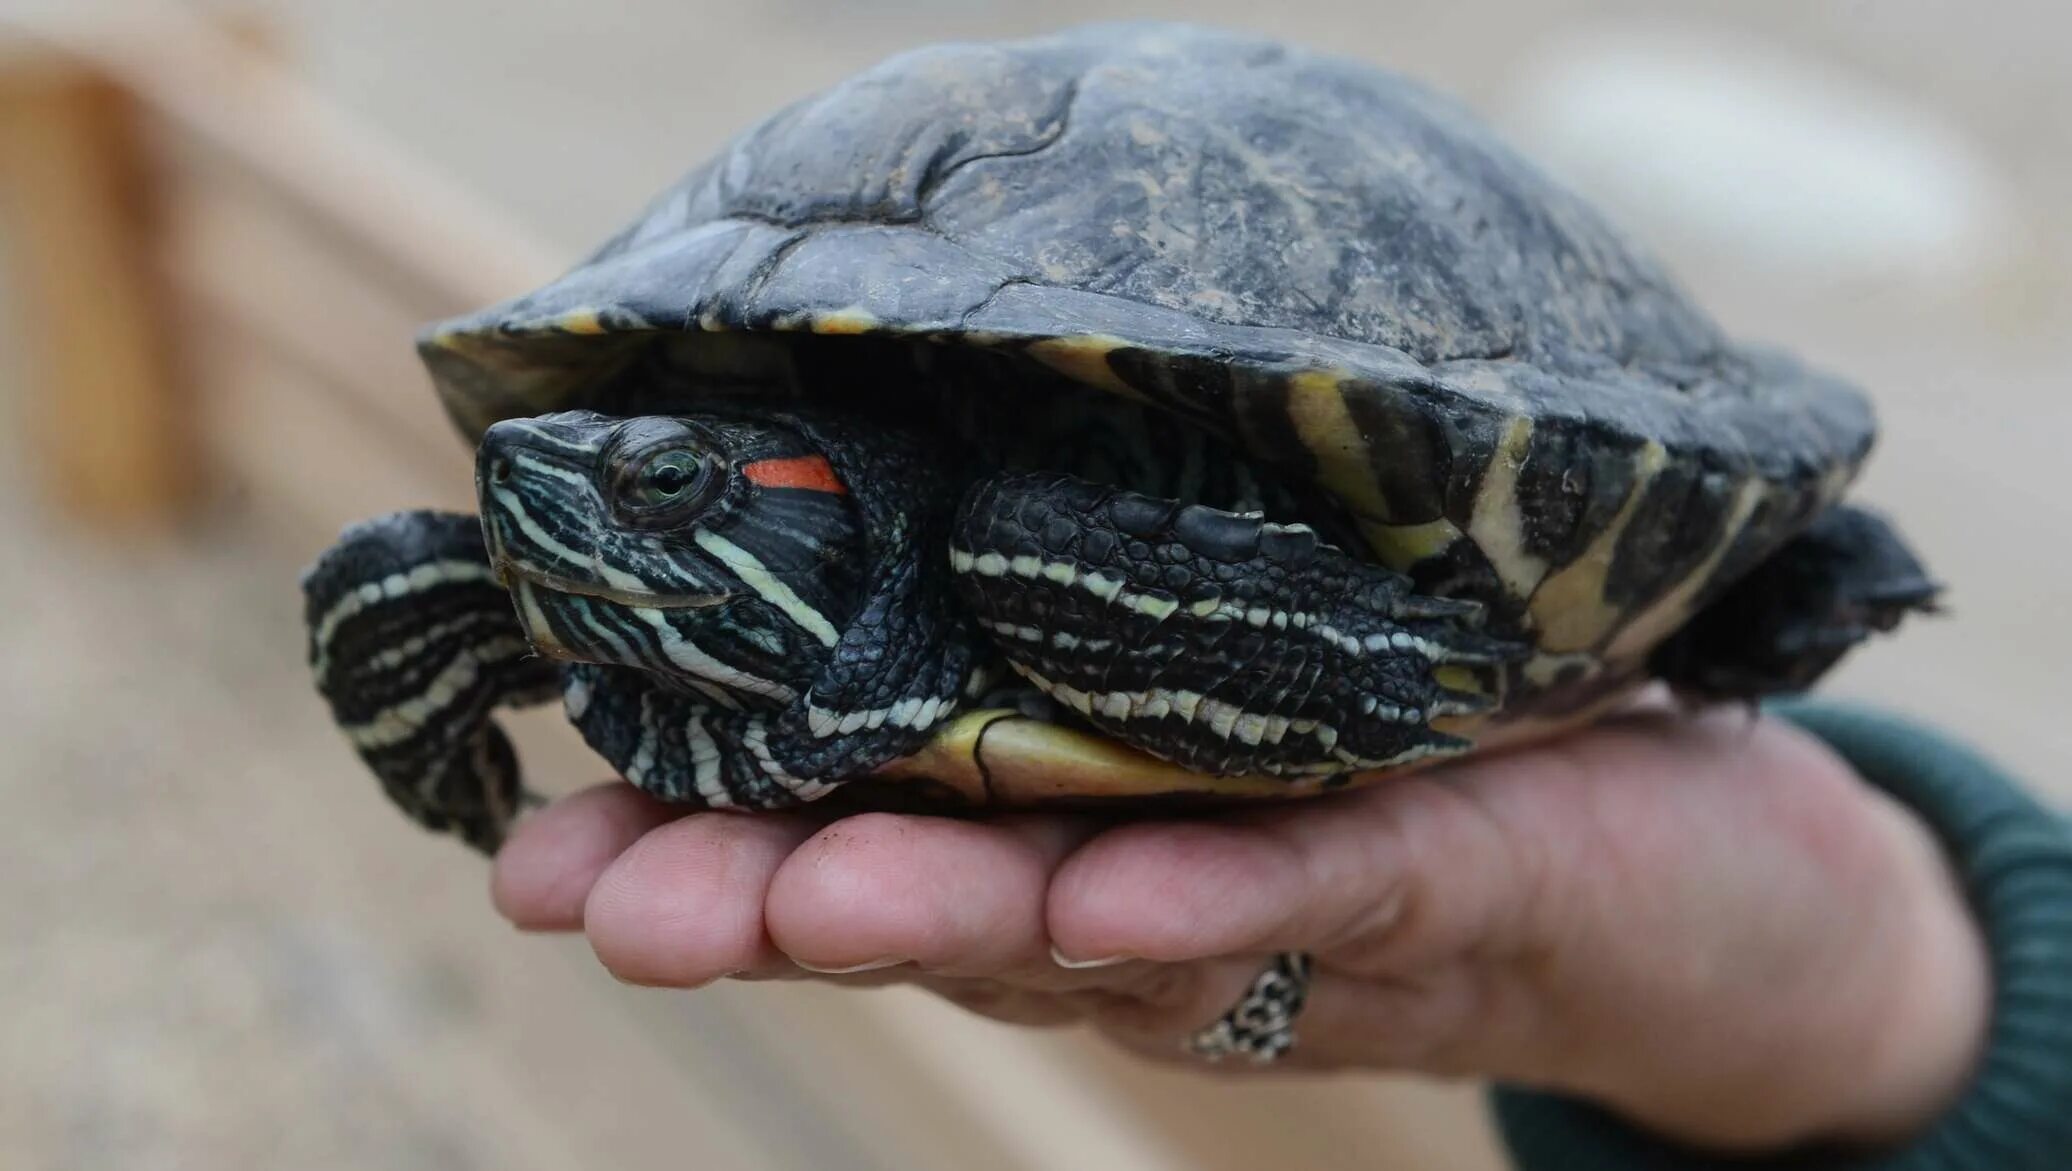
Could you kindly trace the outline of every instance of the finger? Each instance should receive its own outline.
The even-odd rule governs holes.
[[[1335,796],[1260,808],[1213,820],[1125,825],[1090,842],[1061,867],[1051,893],[1049,926],[1063,953],[1079,959],[1126,956],[1181,962],[1243,951],[1336,950],[1346,966],[1376,971],[1494,942],[1524,945],[1550,876],[1571,876],[1592,864],[1587,843],[1602,840],[1607,830],[1593,818],[1590,791],[1633,778],[1646,784],[1706,765],[1711,748],[1683,731],[1691,721],[1666,719],[1661,694],[1651,690],[1597,729],[1521,751],[1480,756]]]
[[[1058,816],[1020,816],[983,823],[942,818],[878,813],[850,817],[825,827],[788,859],[772,881],[765,912],[773,941],[800,964],[821,971],[856,971],[909,962],[938,975],[995,976],[1013,972],[1057,973],[1044,925],[1045,892],[1057,863],[1090,831],[1082,821]]]
[[[1306,1004],[1294,1022],[1295,1044],[1272,1069],[1382,1069],[1442,1076],[1506,1074],[1524,1054],[1538,1051],[1532,1018],[1523,1005],[1504,1002],[1505,985],[1483,979],[1472,965],[1456,965],[1412,977],[1385,979],[1351,976],[1323,967],[1314,968]],[[1144,984],[1129,995],[1072,993],[1089,1020],[1112,1039],[1143,1055],[1186,1064],[1203,1064],[1185,1045],[1195,1032],[1214,1023],[1236,1003],[1268,960],[1262,956],[1169,966],[1160,981]],[[1235,1073],[1259,1067],[1242,1059],[1214,1063]]]
[[[651,830],[611,863],[592,888],[584,910],[584,928],[600,961],[620,980],[644,985],[694,987],[728,975],[747,973],[771,974],[789,963],[771,943],[764,925],[763,908],[770,882],[785,858],[814,831],[814,824],[796,815],[696,813]]]
[[[610,863],[650,829],[681,815],[681,810],[671,808],[623,782],[613,781],[573,794],[521,819],[493,861],[490,896],[497,911],[521,929],[535,931],[576,931],[583,927],[583,907],[593,885]]]
[[[1062,866],[1052,889],[1049,926],[1061,949],[1070,956],[1121,955],[1175,961],[1242,952],[1314,950],[1356,974],[1401,971],[1470,950],[1512,952],[1539,947],[1558,926],[1548,913],[1622,876],[1606,875],[1619,846],[1646,835],[1649,804],[1605,801],[1605,795],[1639,789],[1659,799],[1681,779],[1768,768],[1738,743],[1723,749],[1722,737],[1748,738],[1727,720],[1668,719],[1645,707],[1570,738],[1435,768],[1335,797],[1252,810],[1213,821],[1140,823],[1094,839]]]
[[[1508,782],[1510,772],[1563,766],[1520,757],[1392,781],[1369,790],[1211,821],[1142,823],[1118,828],[1089,842],[1061,866],[1050,891],[1046,923],[1062,954],[1077,959],[1129,957],[1177,963],[1226,955],[1306,950],[1329,956],[1343,969],[1375,973],[1424,964],[1467,948],[1490,945],[1509,935],[1535,895],[1542,866],[1539,837],[1491,814],[1483,787]]]

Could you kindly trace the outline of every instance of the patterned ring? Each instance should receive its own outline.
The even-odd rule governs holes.
[[[1257,1064],[1270,1064],[1286,1054],[1295,1044],[1294,1022],[1306,1003],[1313,963],[1307,954],[1290,952],[1275,956],[1247,988],[1234,1006],[1214,1023],[1190,1035],[1183,1044],[1187,1052],[1215,1063],[1230,1055],[1244,1055]]]

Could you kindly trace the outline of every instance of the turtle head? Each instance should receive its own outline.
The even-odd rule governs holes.
[[[486,541],[497,576],[511,590],[525,634],[539,653],[564,660],[644,668],[737,701],[785,703],[810,680],[862,599],[859,566],[865,536],[844,486],[809,437],[783,421],[696,415],[617,418],[585,411],[497,422],[484,436],[478,454],[477,483]]]

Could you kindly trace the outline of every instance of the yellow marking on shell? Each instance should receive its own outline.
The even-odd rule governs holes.
[[[1561,673],[1570,668],[1580,666],[1585,669],[1578,682],[1602,670],[1602,661],[1593,654],[1576,652],[1562,653],[1541,652],[1533,655],[1520,669],[1520,676],[1535,689],[1545,689],[1561,681]]]
[[[1616,636],[1604,652],[1604,659],[1615,662],[1640,656],[1684,623],[1691,615],[1693,602],[1708,584],[1765,494],[1765,485],[1759,480],[1747,480],[1737,490],[1730,510],[1705,558],[1659,599],[1633,618]]]
[[[1458,527],[1444,517],[1420,524],[1390,525],[1362,517],[1355,520],[1368,546],[1385,566],[1402,572],[1421,561],[1441,555],[1463,536]]]
[[[609,331],[601,318],[600,311],[595,308],[584,308],[565,313],[553,320],[552,328],[563,333],[575,335],[601,335]]]
[[[1290,377],[1286,396],[1288,414],[1297,436],[1318,460],[1317,482],[1362,516],[1386,522],[1391,518],[1390,510],[1375,481],[1371,454],[1364,436],[1351,415],[1341,388],[1351,375],[1337,370],[1308,370]]]
[[[824,335],[856,335],[865,334],[880,328],[883,323],[876,315],[858,306],[851,306],[814,315],[810,318],[809,327],[813,333]]]
[[[1436,666],[1431,673],[1434,682],[1447,689],[1473,695],[1488,696],[1492,692],[1484,684],[1484,678],[1475,668],[1456,664]],[[1434,730],[1450,735],[1472,739],[1480,728],[1498,716],[1502,708],[1500,704],[1485,712],[1467,715],[1441,716],[1429,721]]]
[[[1118,375],[1107,358],[1114,351],[1133,346],[1128,340],[1111,335],[1086,334],[1043,339],[1030,344],[1026,351],[1031,357],[1080,383],[1142,401],[1142,394]]]
[[[476,335],[471,331],[454,328],[442,328],[428,334],[425,340],[430,344],[439,348],[454,352],[461,353],[477,347]]]
[[[1635,515],[1651,483],[1668,461],[1665,447],[1650,441],[1635,456],[1634,479],[1620,510],[1582,553],[1561,569],[1545,578],[1531,596],[1529,610],[1540,635],[1538,645],[1549,653],[1591,650],[1618,625],[1625,612],[1606,598],[1606,585],[1619,541]]]
[[[1524,515],[1516,495],[1517,480],[1528,451],[1533,429],[1532,420],[1522,416],[1511,419],[1483,475],[1467,530],[1513,597],[1528,597],[1549,571],[1546,559],[1527,551]]]

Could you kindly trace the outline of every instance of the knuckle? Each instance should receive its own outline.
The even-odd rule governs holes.
[[[1354,824],[1344,828],[1339,848],[1298,851],[1305,866],[1309,923],[1303,943],[1312,950],[1332,956],[1334,964],[1356,976],[1383,968],[1413,935],[1413,928],[1430,904],[1424,893],[1429,874],[1419,833],[1434,815],[1434,806],[1445,798],[1440,785],[1413,776],[1369,795]]]
[[[1347,974],[1371,978],[1437,963],[1464,952],[1518,946],[1538,916],[1550,866],[1543,841],[1477,774],[1455,775],[1444,783],[1435,778],[1408,777],[1375,801],[1361,827],[1360,861],[1317,876],[1320,891],[1367,884],[1359,896],[1338,895],[1332,919],[1319,925],[1316,949]]]

